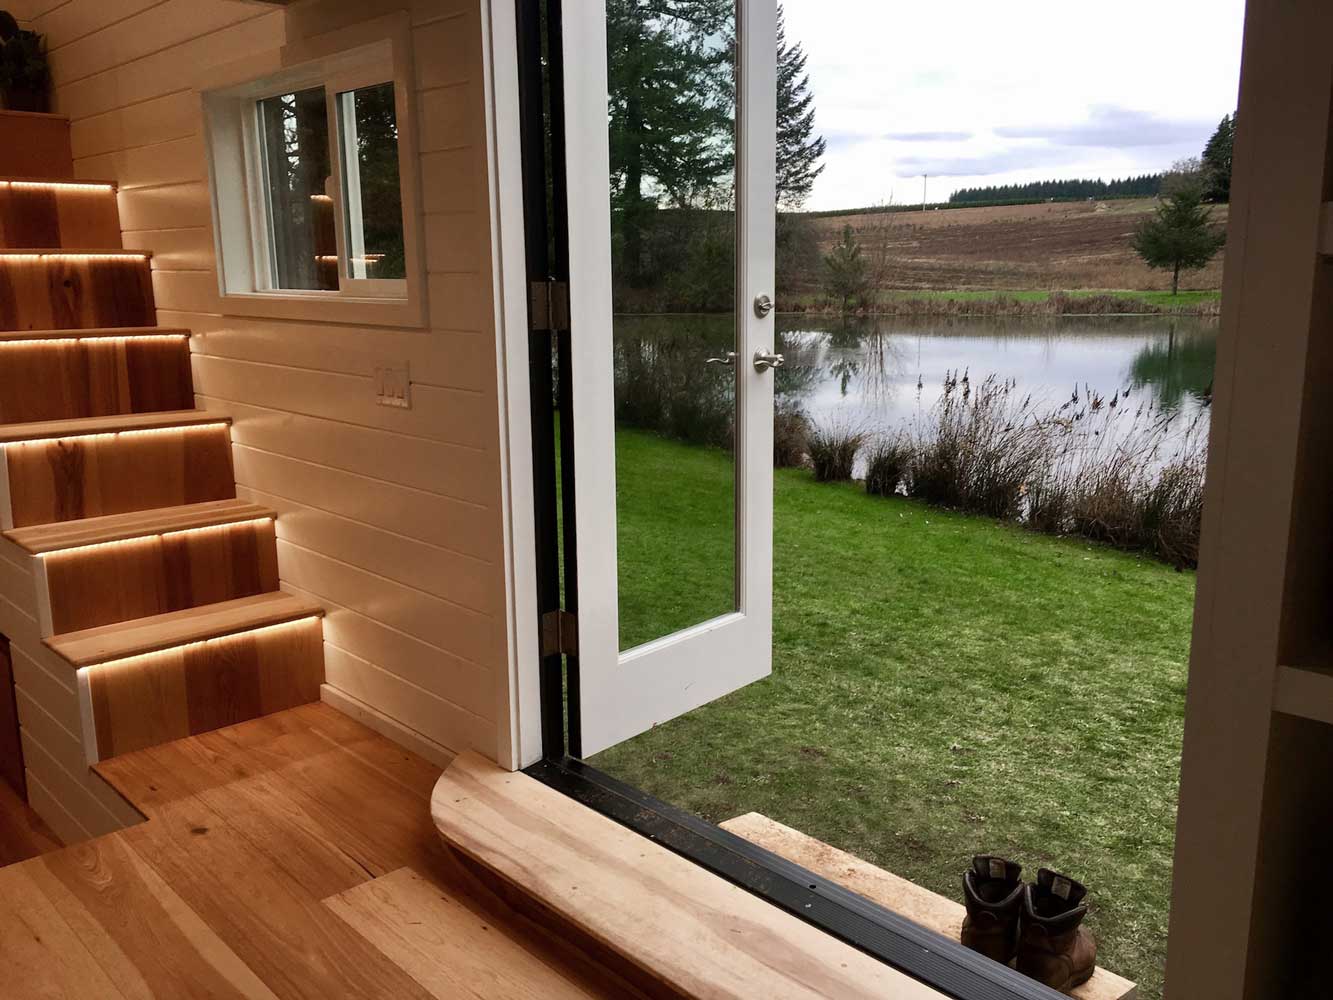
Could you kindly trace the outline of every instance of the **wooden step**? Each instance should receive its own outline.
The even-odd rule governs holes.
[[[0,344],[49,340],[58,342],[102,339],[189,338],[192,331],[187,328],[151,326],[115,327],[76,329],[26,330],[0,331]]]
[[[39,555],[88,546],[174,533],[214,526],[276,518],[276,513],[270,508],[237,499],[216,501],[92,518],[4,531],[5,537],[31,555]]]
[[[279,589],[275,525],[271,511],[268,516],[129,538],[46,553],[35,564],[40,631],[43,636],[84,630],[268,593]]]
[[[916,923],[954,940],[959,940],[964,913],[963,905],[874,866],[854,856],[756,813],[749,813],[722,823],[723,828],[910,919]],[[1071,995],[1078,1000],[1133,1000],[1137,991],[1134,983],[1099,968],[1089,982],[1075,989]]]
[[[193,406],[194,399],[188,338],[174,332],[134,336],[106,335],[105,328],[93,337],[51,337],[52,331],[41,331],[41,335],[0,335],[0,424],[7,424],[162,411],[179,411]]]
[[[271,592],[254,596],[51,637],[44,641],[46,645],[76,668],[115,661],[309,618],[323,617],[323,609],[318,605],[282,592]]]
[[[231,418],[198,410],[187,409],[143,414],[130,414],[13,424],[0,426],[0,445],[113,434],[132,433],[141,431],[229,424]]]
[[[111,249],[95,250],[36,249],[32,250],[15,249],[0,251],[0,330],[70,329],[119,326],[151,326],[157,323],[149,253]]]
[[[73,166],[70,137],[70,122],[67,116],[5,110],[0,110],[0,175],[12,177],[73,178]]]
[[[222,417],[197,411],[181,411],[0,426],[0,530],[234,498],[235,490],[228,422]]]
[[[115,185],[107,182],[78,182],[51,180],[0,178],[0,249],[20,247],[42,247],[59,248],[85,246],[122,248],[122,238]]]
[[[281,593],[270,593],[58,636],[44,642],[78,671],[79,683],[86,686],[92,731],[90,745],[99,760],[209,731],[318,700],[324,677],[321,607]]]
[[[900,1000],[939,1000],[939,993],[524,774],[508,772],[474,752],[458,757],[436,784],[431,811],[444,841],[482,886],[605,964],[614,963],[633,984],[651,996],[896,998]]]

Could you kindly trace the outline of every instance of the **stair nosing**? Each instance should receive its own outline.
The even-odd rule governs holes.
[[[111,327],[0,331],[0,344],[8,342],[20,343],[26,341],[55,340],[129,339],[155,337],[189,337],[193,332],[187,328],[147,326],[143,327]]]
[[[0,446],[36,441],[80,437],[102,434],[189,427],[232,423],[229,416],[196,409],[124,414],[98,417],[10,424],[0,424]]]
[[[25,185],[97,186],[108,187],[115,191],[120,190],[118,181],[99,178],[60,178],[44,176],[1,175],[0,184],[6,184],[11,183]]]
[[[282,591],[271,592],[167,613],[43,638],[44,645],[76,669],[99,666],[203,642],[324,616],[324,609],[320,606]],[[288,603],[285,612],[256,616],[250,620],[206,628],[180,629],[176,632],[117,646],[104,641],[83,653],[78,652],[78,644],[147,628],[162,627],[248,605],[262,606]]]
[[[11,256],[76,256],[99,257],[121,256],[139,258],[150,260],[153,255],[153,251],[123,248],[35,247],[0,248],[0,257]]]
[[[143,511],[138,511],[10,529],[3,532],[4,537],[30,555],[39,556],[69,551],[86,547],[255,521],[276,519],[277,513],[270,507],[232,498]],[[40,542],[42,532],[51,531],[94,530],[99,523],[128,522],[137,517],[142,523],[88,538],[53,544]],[[199,515],[203,522],[180,527],[152,523],[152,515],[170,512],[187,512],[192,510]]]

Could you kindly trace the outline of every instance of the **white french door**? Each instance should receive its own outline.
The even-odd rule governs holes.
[[[770,674],[772,637],[772,453],[774,370],[763,359],[776,345],[771,302],[774,280],[776,62],[776,0],[692,5],[712,19],[690,23],[690,4],[659,4],[662,21],[624,21],[626,3],[613,1],[609,58],[607,0],[565,3],[562,23],[566,135],[579,637],[579,711],[583,757],[604,749]],[[677,84],[682,62],[714,95],[672,107],[677,116],[693,107],[700,120],[677,123],[694,144],[689,185],[674,176],[659,122],[632,120],[655,87]],[[667,52],[676,65],[654,66],[652,52]],[[641,315],[664,300],[672,315]]]

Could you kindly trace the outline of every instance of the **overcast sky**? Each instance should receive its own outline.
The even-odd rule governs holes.
[[[921,201],[923,173],[930,175],[929,200],[943,200],[957,188],[1051,178],[1117,177],[1158,171],[1178,159],[1198,154],[1222,115],[1235,111],[1245,0],[785,0],[788,39],[804,44],[817,110],[817,128],[828,140],[827,164],[807,208],[832,208]]]

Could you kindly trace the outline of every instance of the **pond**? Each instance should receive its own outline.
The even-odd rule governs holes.
[[[991,375],[1014,382],[1016,392],[1053,408],[1076,393],[1124,397],[1127,389],[1137,404],[1192,417],[1211,397],[1218,322],[1190,317],[1139,317],[947,318],[883,317],[850,320],[804,315],[779,316],[777,349],[788,361],[776,378],[777,405],[798,405],[815,424],[847,426],[875,434],[906,426],[938,401],[946,375],[969,373],[974,385]],[[617,316],[616,320],[618,416],[623,423],[654,429],[682,439],[722,445],[727,440],[732,387],[724,369],[703,364],[706,358],[726,352],[731,342],[730,317],[714,315]]]

